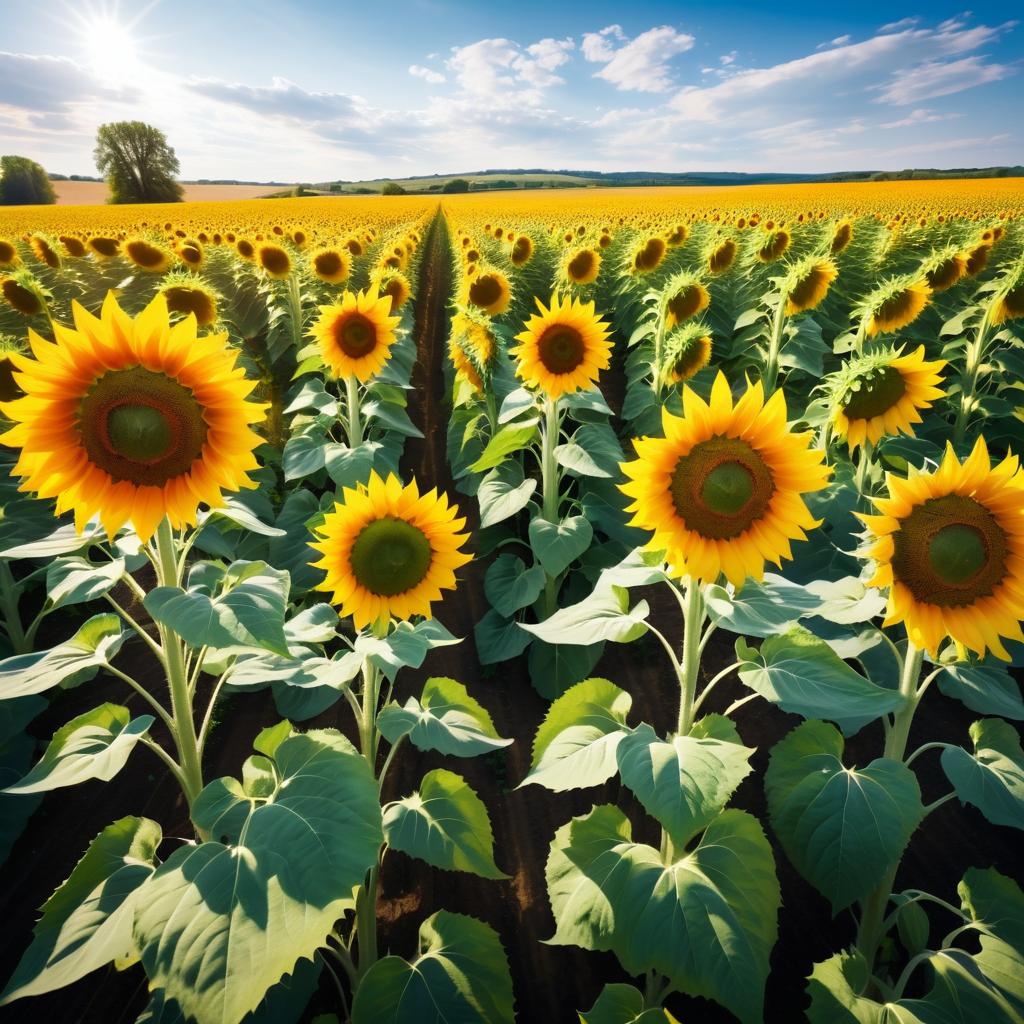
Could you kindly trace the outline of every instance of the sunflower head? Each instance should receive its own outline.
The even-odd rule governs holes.
[[[103,263],[117,255],[120,249],[120,245],[117,239],[104,236],[93,236],[88,239],[87,244],[88,248],[96,260]]]
[[[748,577],[763,578],[766,559],[777,565],[791,556],[790,544],[816,525],[800,495],[825,488],[830,471],[824,464],[824,453],[812,448],[813,433],[792,433],[787,429],[785,399],[779,390],[765,402],[760,382],[750,386],[735,405],[725,376],[718,373],[708,404],[684,384],[682,418],[662,410],[665,437],[634,439],[637,459],[620,464],[629,481],[620,488],[632,501],[626,510],[634,515],[630,524],[652,533],[647,549],[664,553],[674,574],[714,582],[722,573],[737,587]]]
[[[323,556],[313,564],[327,575],[317,588],[329,593],[343,616],[351,615],[357,630],[369,626],[382,632],[392,619],[409,620],[416,616],[432,617],[431,603],[441,599],[441,591],[456,588],[455,571],[472,558],[460,549],[469,535],[459,532],[466,523],[446,497],[434,491],[421,495],[415,480],[404,487],[394,474],[384,480],[373,472],[367,486],[356,489],[345,488],[333,511],[328,513],[311,546]]]
[[[923,264],[921,268],[926,282],[933,293],[946,291],[954,286],[965,276],[967,269],[967,261],[965,256],[959,252],[955,245],[951,245],[932,254]]]
[[[412,290],[411,285],[407,277],[401,271],[393,271],[385,274],[378,280],[378,289],[381,295],[391,298],[391,313],[397,313],[411,298]]]
[[[791,241],[791,236],[787,230],[780,228],[767,233],[758,251],[758,259],[765,264],[778,260],[788,249]]]
[[[705,324],[692,320],[672,330],[665,339],[665,352],[661,372],[663,383],[670,385],[686,382],[709,364],[712,353],[712,342],[709,330]]]
[[[601,258],[600,253],[590,248],[583,248],[567,256],[564,268],[564,274],[567,280],[576,285],[585,285],[593,283],[597,278],[600,270]]]
[[[51,269],[59,269],[61,265],[60,255],[49,239],[44,235],[37,233],[30,237],[29,242],[30,248],[36,260]]]
[[[710,274],[720,274],[725,272],[733,265],[738,251],[736,242],[731,238],[725,238],[712,246],[707,255],[707,266]]]
[[[20,261],[17,249],[13,243],[5,239],[0,238],[0,269],[4,270],[16,267]]]
[[[907,355],[892,349],[881,349],[847,361],[828,383],[832,428],[837,435],[846,439],[851,450],[866,442],[875,444],[885,435],[914,434],[913,425],[922,422],[920,411],[928,408],[944,394],[938,386],[945,360],[925,361],[924,346]]]
[[[175,272],[167,276],[161,284],[159,293],[163,295],[170,313],[186,316],[195,315],[198,327],[207,327],[216,322],[218,315],[217,310],[219,295],[215,289],[197,275],[187,273]]]
[[[849,245],[853,238],[853,224],[848,220],[843,220],[836,225],[830,243],[830,250],[833,255],[836,255],[843,251]]]
[[[913,322],[930,302],[931,290],[926,280],[912,276],[891,280],[879,286],[868,296],[865,305],[868,315],[867,336],[871,337],[900,330]]]
[[[667,244],[664,238],[652,236],[638,246],[632,256],[630,267],[632,273],[644,274],[652,272],[659,267],[667,251]]]
[[[516,374],[528,386],[538,388],[552,399],[589,387],[597,380],[599,371],[608,368],[611,350],[607,324],[596,315],[594,302],[583,303],[578,299],[562,298],[555,293],[548,308],[537,298],[539,313],[533,314],[515,339],[520,343],[509,351],[517,360]]]
[[[255,260],[256,248],[252,242],[245,238],[239,238],[235,244],[235,249],[239,256],[246,260]]]
[[[171,265],[173,257],[171,253],[162,246],[155,244],[147,239],[139,237],[134,237],[127,240],[122,247],[123,254],[137,267],[147,272],[157,274],[165,273]]]
[[[81,258],[85,256],[87,251],[85,244],[80,238],[70,235],[60,235],[59,240],[63,246],[67,255],[72,258]]]
[[[510,254],[510,258],[513,265],[518,268],[523,266],[528,263],[533,253],[533,243],[530,237],[521,233],[515,239],[511,247]]]
[[[459,377],[467,381],[476,393],[483,393],[486,379],[491,371],[491,365],[498,348],[496,339],[489,320],[485,315],[467,310],[456,313],[452,320],[450,347],[452,362]]]
[[[831,259],[811,255],[793,264],[782,284],[783,293],[786,297],[785,315],[792,315],[814,309],[824,300],[832,283],[838,275],[838,271]]]
[[[678,247],[683,245],[686,241],[689,235],[689,230],[685,224],[678,224],[668,234],[666,240],[669,247]]]
[[[665,306],[665,329],[670,331],[678,325],[704,311],[710,304],[710,293],[697,274],[685,272],[674,275],[661,290]]]
[[[128,317],[109,293],[98,319],[73,302],[75,329],[54,325],[55,343],[29,332],[34,359],[15,355],[16,381],[26,396],[3,405],[3,411],[15,425],[1,440],[22,451],[13,473],[24,478],[21,489],[57,499],[57,514],[73,509],[79,531],[96,514],[111,537],[129,520],[145,542],[166,515],[175,528],[195,523],[199,502],[216,507],[223,503],[222,492],[255,486],[245,474],[258,467],[253,452],[261,440],[249,426],[264,419],[264,406],[246,400],[254,386],[235,363],[237,354],[228,347],[226,333],[197,338],[195,318],[189,317],[172,327],[164,298],[158,295],[136,319]]]
[[[256,263],[271,279],[282,280],[286,279],[291,271],[292,264],[291,259],[286,249],[279,245],[272,243],[264,243],[259,246],[256,252]]]
[[[471,305],[491,316],[499,315],[508,309],[511,299],[511,290],[508,280],[501,271],[494,269],[483,269],[474,275],[466,290],[466,298]]]
[[[310,266],[316,277],[325,282],[335,284],[344,282],[349,274],[349,257],[347,253],[335,248],[321,248],[312,254],[310,258]]]
[[[46,307],[45,299],[41,286],[27,270],[21,269],[0,280],[0,293],[10,307],[25,316],[33,316],[42,313]]]
[[[940,467],[932,473],[912,471],[907,480],[886,475],[888,497],[872,499],[879,515],[860,515],[867,528],[867,555],[877,566],[869,585],[888,589],[887,626],[902,622],[912,643],[935,656],[946,637],[953,639],[962,658],[967,647],[983,657],[988,649],[1004,660],[1010,660],[1001,639],[1024,640],[1019,624],[1024,615],[1024,574],[1021,569],[1024,546],[1024,473],[1012,454],[993,468],[983,437],[978,439],[969,457],[961,464],[949,444]]]
[[[993,325],[998,326],[1009,320],[1024,317],[1024,262],[1011,273],[1003,289],[992,310],[991,321]]]
[[[0,333],[0,402],[10,402],[24,394],[15,379],[14,375],[17,369],[13,361],[13,356],[24,355],[25,347],[14,335]]]
[[[984,242],[981,242],[967,249],[963,254],[966,260],[966,277],[973,277],[979,274],[986,268],[991,249],[990,245]]]
[[[391,298],[364,291],[358,293],[346,292],[340,302],[320,307],[320,317],[308,333],[318,341],[323,361],[337,378],[353,377],[364,383],[380,372],[387,362],[400,318],[391,315]]]
[[[183,264],[190,270],[199,270],[205,261],[205,251],[201,242],[196,239],[184,239],[176,248],[177,255]]]

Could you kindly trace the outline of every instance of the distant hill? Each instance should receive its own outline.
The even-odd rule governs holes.
[[[540,168],[503,168],[415,177],[365,179],[357,181],[339,180],[312,184],[306,187],[311,191],[327,194],[363,194],[379,192],[387,182],[395,182],[411,193],[439,193],[446,182],[454,178],[463,178],[470,181],[470,191],[505,190],[510,189],[684,186],[722,186],[741,185],[978,178],[1024,177],[1024,166],[1014,166],[979,168],[914,168],[897,171],[841,171],[819,174],[716,172],[662,172],[640,171],[606,172],[587,170],[551,170]]]

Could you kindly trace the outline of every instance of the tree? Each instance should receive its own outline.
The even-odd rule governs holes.
[[[461,178],[453,178],[446,182],[440,190],[444,193],[467,193],[470,189],[470,185],[467,179]]]
[[[52,204],[56,202],[56,196],[51,182],[42,166],[27,157],[10,155],[0,157],[0,205]]]
[[[173,178],[179,172],[179,162],[162,131],[139,120],[102,124],[98,130],[94,159],[97,167],[106,178],[111,192],[109,201],[113,203],[167,202],[182,201],[184,188]]]
[[[393,182],[387,182],[382,186],[381,194],[385,196],[402,195],[407,194],[406,190],[401,186]]]

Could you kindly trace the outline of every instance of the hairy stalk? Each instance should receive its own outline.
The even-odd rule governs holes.
[[[293,271],[289,276],[287,294],[292,333],[293,343],[297,351],[302,345],[302,331],[303,317],[300,287],[297,273]]]
[[[559,520],[560,498],[560,475],[555,453],[559,438],[560,426],[557,400],[545,397],[541,463],[542,479],[542,516],[547,522],[558,525]],[[549,616],[556,610],[557,598],[557,578],[546,575],[545,580],[544,598],[545,618]]]
[[[693,724],[695,699],[700,660],[700,641],[705,618],[705,608],[701,586],[691,578],[687,584],[684,603],[684,622],[683,653],[680,668],[681,697],[677,729],[677,734],[683,736],[688,735]]]
[[[657,399],[661,400],[662,390],[662,361],[664,353],[664,340],[666,332],[666,321],[668,313],[668,296],[663,292],[659,300],[657,327],[654,339],[654,349],[652,365],[652,388]]]
[[[786,294],[780,294],[779,301],[774,314],[763,381],[764,392],[767,397],[775,390],[778,377],[779,363],[785,326],[785,307],[787,299]]]
[[[991,325],[991,316],[998,293],[986,310],[974,339],[968,345],[965,354],[965,366],[961,381],[961,391],[953,433],[953,442],[955,447],[959,447],[964,440],[970,417],[975,407],[980,369],[985,357]]]
[[[0,604],[8,637],[15,654],[28,653],[31,648],[22,624],[19,608],[19,600],[21,593],[21,586],[15,581],[7,559],[0,559]]]
[[[356,934],[358,941],[358,972],[361,979],[377,960],[377,933],[376,910],[379,870],[379,864],[375,863],[368,873],[367,879],[356,897]],[[370,768],[374,778],[378,778],[376,766],[378,745],[376,722],[379,680],[378,670],[367,658],[363,664],[363,688],[359,731],[361,751]]]
[[[362,444],[363,436],[360,403],[359,382],[353,374],[345,377],[346,396],[345,405],[346,419],[345,426],[349,447],[353,449]]]

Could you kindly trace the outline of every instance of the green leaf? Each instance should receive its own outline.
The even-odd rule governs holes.
[[[636,976],[652,969],[667,977],[679,992],[715,999],[747,1024],[762,1021],[763,990],[775,937],[780,896],[770,847],[755,818],[739,810],[726,810],[712,821],[695,850],[666,865],[657,849],[631,841],[631,824],[620,809],[605,804],[563,826],[556,834],[547,865],[548,890],[557,927],[551,943],[614,952],[627,972]]]
[[[109,825],[93,840],[71,874],[42,907],[41,917],[35,927],[33,940],[0,997],[0,1006],[26,996],[43,994],[68,985],[117,958],[129,955],[133,950],[132,917],[140,887],[153,875],[156,850],[162,838],[159,824],[144,818],[125,817]]]
[[[410,962],[396,956],[388,956],[375,963],[360,982],[352,1008],[352,1024],[514,1024],[514,996],[506,957],[498,937],[488,925],[471,917],[441,910],[420,925],[417,958]]]
[[[485,578],[485,594],[492,607],[503,617],[512,618],[517,611],[532,604],[544,589],[545,575],[543,568],[535,564],[527,569],[524,562],[514,554],[502,554],[488,568]]]
[[[7,699],[43,692],[56,686],[73,675],[87,671],[92,675],[100,667],[107,665],[119,651],[125,637],[121,630],[121,620],[115,613],[107,613],[94,616],[85,622],[71,639],[48,651],[13,656],[0,661],[0,698]]]
[[[60,525],[44,538],[6,548],[0,552],[0,557],[13,560],[25,558],[48,559],[79,551],[94,543],[107,540],[105,532],[98,523],[92,522],[80,533],[73,524]],[[35,502],[36,507],[44,507],[44,502]]]
[[[622,739],[617,748],[618,769],[623,782],[637,797],[646,810],[662,825],[678,849],[683,849],[698,831],[702,831],[725,806],[734,791],[750,771],[749,759],[755,750],[741,745],[731,722],[719,716],[701,723],[707,735],[676,736],[663,742],[649,725],[643,724]]]
[[[768,573],[762,582],[748,580],[738,594],[732,589],[710,584],[705,589],[705,599],[709,617],[716,626],[721,626],[736,634],[754,637],[772,637],[803,616],[815,614],[820,604],[820,599],[809,593],[808,588],[794,584],[780,576]]]
[[[537,692],[549,700],[553,700],[563,694],[572,686],[588,677],[600,659],[605,647],[604,642],[590,646],[554,645],[535,637],[530,646],[528,654],[528,669],[532,685]]]
[[[6,787],[3,792],[11,794],[42,792],[73,785],[91,779],[108,781],[121,770],[141,736],[147,732],[155,719],[149,715],[143,715],[131,721],[128,708],[106,703],[77,717],[55,732],[40,761],[17,783]]]
[[[535,783],[557,793],[602,784],[617,772],[616,748],[629,731],[627,718],[632,702],[631,696],[606,679],[592,678],[578,683],[553,702],[535,737],[530,771],[520,786]]]
[[[514,658],[521,654],[531,642],[531,637],[520,628],[520,624],[516,620],[503,617],[495,610],[491,609],[474,626],[474,639],[479,660],[482,665],[494,664]]]
[[[662,1007],[646,1008],[643,994],[633,986],[621,983],[606,984],[592,1008],[579,1014],[581,1024],[678,1024],[674,1017]]]
[[[603,478],[609,478],[615,475],[614,471],[610,471],[593,458],[586,448],[573,441],[556,446],[553,453],[558,464],[576,475]]]
[[[956,663],[947,666],[937,679],[938,688],[946,696],[960,700],[969,709],[979,714],[996,716],[1024,721],[1024,701],[1021,696],[1020,685],[1004,667]]]
[[[489,440],[482,454],[470,468],[472,473],[481,473],[492,469],[500,464],[509,456],[525,447],[533,441],[537,434],[537,420],[532,420],[526,423],[504,426]]]
[[[252,510],[235,498],[229,496],[222,507],[212,509],[208,512],[200,515],[199,524],[203,525],[208,521],[224,520],[249,533],[270,537],[279,537],[284,536],[286,531],[264,523]]]
[[[218,597],[212,597],[198,588],[157,587],[146,596],[143,604],[156,621],[175,630],[187,644],[197,648],[204,646],[217,650],[262,648],[287,657],[289,653],[284,632],[284,619],[288,600],[289,574],[260,562],[235,562],[228,569],[228,589]]]
[[[783,634],[766,638],[758,653],[746,648],[744,663],[738,671],[743,683],[785,711],[798,714],[808,719],[821,718],[836,722],[847,736],[853,734],[866,724],[901,706],[904,700],[899,693],[876,685],[843,662],[824,641],[798,626]]]
[[[383,823],[386,841],[393,848],[441,869],[466,871],[491,879],[508,878],[494,863],[493,835],[486,807],[471,787],[459,775],[444,769],[435,769],[424,776],[419,791],[386,806]]]
[[[838,953],[822,963],[815,964],[808,982],[807,991],[811,998],[811,1005],[807,1012],[807,1017],[811,1024],[886,1024],[888,1013],[885,1006],[861,995],[867,986],[870,972],[862,954],[858,951]],[[902,1023],[903,1018],[894,1018]]]
[[[324,465],[329,475],[338,488],[353,488],[368,481],[372,471],[375,457],[382,446],[372,442],[365,442],[354,449],[342,444],[329,444],[324,453]]]
[[[945,749],[941,756],[942,767],[962,802],[974,805],[993,824],[1024,829],[1024,756],[1019,735],[1013,727],[1000,719],[990,718],[974,722],[969,729],[975,750],[974,755],[959,747]]]
[[[179,846],[156,872],[135,915],[135,933],[150,985],[178,1003],[184,1015],[202,1024],[233,1024],[259,1004],[268,988],[324,943],[336,920],[353,907],[353,893],[377,858],[383,836],[376,783],[366,763],[347,739],[332,729],[288,736],[274,750],[276,787],[262,799],[251,798],[235,779],[216,779],[201,792],[192,809],[195,822],[213,836],[213,841]],[[270,764],[260,755],[250,761],[252,771]]]
[[[125,573],[125,562],[121,558],[98,566],[81,557],[67,557],[55,561],[48,567],[46,583],[47,595],[54,609],[95,600],[107,593],[113,588]]]
[[[330,604],[318,603],[299,612],[285,623],[284,633],[288,643],[303,644],[327,644],[337,636],[339,621],[338,613]]]
[[[584,516],[572,516],[555,525],[540,517],[531,520],[529,526],[529,536],[531,547],[548,575],[554,577],[563,572],[572,562],[586,551],[593,537],[593,530],[589,521]]]
[[[420,700],[410,696],[404,707],[389,704],[378,713],[377,724],[380,731],[392,745],[405,735],[419,750],[434,750],[446,755],[468,757],[490,752],[510,745],[513,741],[499,736],[488,713],[468,692],[464,685],[450,678],[436,677],[426,680]]]
[[[477,495],[480,511],[482,529],[493,526],[508,519],[526,507],[536,488],[537,482],[532,478],[525,478],[522,468],[518,463],[510,461],[498,466],[487,474],[480,483]]]
[[[884,614],[887,598],[876,588],[868,588],[860,578],[848,576],[838,580],[814,580],[806,586],[807,593],[819,597],[821,603],[815,614],[833,623],[848,624],[867,622]]]
[[[787,855],[804,877],[829,899],[834,913],[867,896],[889,869],[898,862],[910,838],[924,814],[916,775],[900,761],[879,757],[862,769],[845,768],[842,761],[843,741],[839,732],[828,723],[811,720],[799,725],[774,747],[764,781],[771,823]]]
[[[414,625],[405,621],[399,623],[386,638],[381,639],[362,635],[357,641],[355,649],[358,654],[367,656],[392,682],[400,669],[407,667],[417,669],[421,666],[428,652],[433,649],[458,643],[459,639],[455,637],[436,619],[422,619]]]
[[[599,587],[583,601],[558,611],[540,624],[521,624],[521,628],[551,644],[570,644],[589,646],[606,640],[626,644],[647,632],[646,619],[650,608],[644,600],[629,608],[629,593],[623,586]]]
[[[295,434],[286,441],[282,455],[282,464],[285,482],[309,476],[324,468],[327,440],[319,428],[315,434]]]
[[[958,889],[963,909],[976,924],[980,939],[980,951],[974,955],[975,962],[989,980],[999,988],[1020,1014],[1024,1014],[1024,896],[1019,885],[993,868],[984,869],[973,867],[967,870]]]

